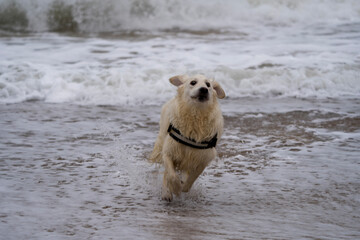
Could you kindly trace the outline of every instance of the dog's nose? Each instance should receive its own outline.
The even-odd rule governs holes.
[[[208,93],[208,89],[204,87],[201,87],[199,90],[201,94],[207,94]]]

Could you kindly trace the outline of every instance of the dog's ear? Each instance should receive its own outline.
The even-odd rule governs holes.
[[[178,86],[182,85],[185,81],[185,77],[187,76],[183,75],[178,75],[173,77],[172,77],[169,79],[170,83],[178,87]]]
[[[226,96],[224,91],[218,82],[214,81],[213,82],[213,87],[216,92],[218,98],[221,99],[222,99]]]

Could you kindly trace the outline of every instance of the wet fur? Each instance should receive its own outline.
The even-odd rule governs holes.
[[[218,140],[221,136],[223,131],[223,118],[216,98],[225,98],[225,93],[217,82],[208,80],[202,75],[197,75],[192,77],[184,76],[176,76],[170,79],[171,83],[178,87],[177,95],[163,106],[161,113],[160,125],[160,129],[150,160],[157,163],[163,163],[165,168],[162,190],[162,199],[169,201],[173,199],[173,194],[180,195],[181,192],[188,192],[195,181],[209,163],[215,158],[217,153],[215,148],[205,149],[196,149],[177,142],[167,134],[167,130],[170,123],[182,133],[185,137],[193,139],[199,142],[211,140],[217,133]],[[209,99],[205,102],[200,102],[192,97],[198,90],[189,83],[196,78],[198,88],[206,86],[206,82],[210,82],[209,93]],[[177,170],[182,174],[181,181],[177,174]]]

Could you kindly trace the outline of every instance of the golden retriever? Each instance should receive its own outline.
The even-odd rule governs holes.
[[[195,181],[203,171],[208,164],[216,157],[216,143],[221,137],[223,130],[223,117],[218,103],[217,98],[221,99],[225,97],[225,93],[219,83],[213,80],[208,79],[202,75],[189,76],[185,75],[170,77],[170,83],[178,87],[176,96],[165,104],[162,108],[160,122],[160,130],[150,158],[151,162],[163,163],[165,168],[161,195],[162,199],[170,202],[173,198],[173,194],[179,196],[181,192],[188,192]],[[177,174],[177,171],[181,174],[180,178]]]

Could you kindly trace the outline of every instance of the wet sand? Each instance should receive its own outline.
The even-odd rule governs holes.
[[[219,158],[209,166],[198,180],[191,191],[170,203],[161,202],[160,192],[162,168],[147,162],[146,158],[150,152],[156,137],[161,106],[84,106],[68,104],[49,104],[40,102],[0,105],[0,230],[4,239],[234,239],[359,239],[360,199],[359,157],[360,135],[360,105],[358,100],[319,100],[242,98],[224,100],[222,104],[225,121],[225,133],[218,147]]]

